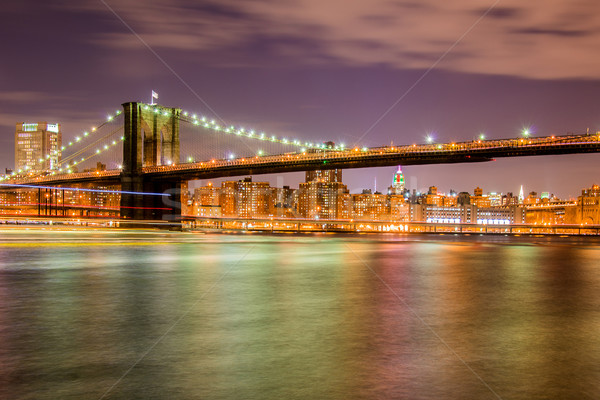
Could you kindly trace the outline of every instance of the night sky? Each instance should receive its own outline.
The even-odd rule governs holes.
[[[423,143],[429,133],[439,142],[470,140],[484,132],[487,138],[517,137],[525,126],[538,135],[595,132],[600,129],[600,14],[597,0],[478,1],[474,0],[436,1],[249,0],[245,1],[132,0],[30,1],[6,2],[2,5],[0,83],[0,167],[14,167],[14,131],[16,122],[61,122],[64,142],[99,122],[127,101],[150,101],[151,89],[159,93],[159,104],[197,112],[226,121],[283,136],[367,145]],[[422,190],[434,184],[441,190],[472,191],[478,185],[486,192],[512,192],[547,191],[565,199],[579,194],[581,189],[600,182],[600,154],[503,159],[491,163],[404,167],[408,188]],[[344,171],[344,180],[352,192],[373,187],[376,178],[379,191],[390,185],[395,167]],[[297,187],[304,175],[298,173],[254,178]]]

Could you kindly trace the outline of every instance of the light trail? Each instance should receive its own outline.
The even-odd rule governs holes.
[[[163,193],[139,192],[126,191],[93,189],[83,188],[57,187],[49,186],[44,186],[21,184],[8,184],[0,183],[0,186],[8,187],[25,188],[43,189],[60,190],[65,190],[87,192],[105,193],[120,194],[144,195],[149,196],[160,196],[167,197],[171,194]]]

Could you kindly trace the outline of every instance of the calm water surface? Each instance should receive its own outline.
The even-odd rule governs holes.
[[[585,399],[600,398],[600,241],[585,239],[485,237],[481,236],[263,235],[145,232],[0,230],[0,399]]]

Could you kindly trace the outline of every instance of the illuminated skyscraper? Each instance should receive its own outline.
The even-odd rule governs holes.
[[[521,186],[518,199],[519,204],[523,204],[524,198],[524,194],[523,187],[521,184]]]
[[[402,166],[398,166],[398,170],[394,174],[392,186],[390,187],[389,194],[398,195],[403,195],[405,187],[405,179],[402,172],[401,167]]]
[[[40,171],[55,170],[59,168],[59,162],[61,159],[61,146],[62,140],[61,136],[60,123],[52,124],[45,122],[40,122],[36,123],[17,123],[15,134],[15,170],[30,171]]]

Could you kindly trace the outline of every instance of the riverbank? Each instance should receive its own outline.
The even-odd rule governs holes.
[[[557,236],[600,236],[600,225],[548,225],[526,224],[504,225],[480,224],[409,222],[387,221],[348,221],[342,220],[328,221],[292,219],[250,219],[244,220],[228,218],[204,220],[192,219],[181,221],[139,221],[112,219],[76,219],[62,218],[44,219],[20,217],[22,218],[0,219],[0,228],[51,229],[63,228],[74,229],[158,230],[169,231],[214,232],[226,233],[231,232],[248,233],[252,232],[269,233],[298,233],[377,234],[424,234],[495,235],[526,236],[546,235]]]

